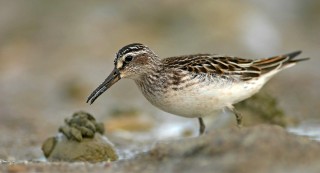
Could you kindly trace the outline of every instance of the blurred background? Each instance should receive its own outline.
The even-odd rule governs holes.
[[[133,110],[159,120],[158,122],[189,122],[190,127],[199,128],[196,120],[181,118],[162,112],[148,103],[132,81],[123,79],[104,94],[91,106],[85,103],[87,96],[102,82],[112,69],[114,56],[119,49],[129,43],[139,42],[147,45],[161,57],[197,53],[215,53],[250,58],[259,58],[272,56],[298,50],[303,50],[301,57],[312,57],[310,61],[304,62],[275,76],[264,88],[278,100],[286,115],[294,117],[308,124],[319,124],[320,100],[319,84],[320,78],[319,61],[320,45],[320,1],[316,0],[268,0],[244,0],[234,1],[230,0],[178,1],[163,0],[163,1],[131,0],[119,1],[114,0],[102,1],[57,1],[41,0],[18,1],[0,0],[0,147],[0,159],[22,159],[38,157],[41,143],[48,135],[54,135],[65,118],[71,116],[75,111],[82,110],[90,112],[101,121],[105,121],[109,115],[120,110]]]

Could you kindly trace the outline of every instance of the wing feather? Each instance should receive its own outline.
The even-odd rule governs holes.
[[[229,56],[225,56],[213,54],[198,54],[182,56],[174,57],[170,57],[162,60],[166,67],[179,69],[187,71],[198,74],[202,73],[233,77],[244,81],[253,79],[270,72],[274,70],[282,68],[290,64],[309,59],[308,58],[298,59],[293,59],[298,55],[302,52],[301,51],[297,51],[288,54],[261,59],[255,60]]]

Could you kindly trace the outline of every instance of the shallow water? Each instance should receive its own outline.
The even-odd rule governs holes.
[[[289,127],[288,130],[290,133],[297,134],[297,135],[309,137],[309,138],[320,142],[320,123],[310,122],[305,122],[295,127]]]

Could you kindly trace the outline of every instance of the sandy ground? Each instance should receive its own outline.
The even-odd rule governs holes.
[[[278,126],[263,125],[253,127],[240,129],[236,128],[221,130],[206,134],[200,137],[194,137],[181,139],[158,141],[149,151],[140,153],[131,158],[121,160],[114,162],[101,162],[97,163],[81,162],[70,163],[66,162],[37,162],[33,161],[19,162],[14,163],[2,162],[1,170],[5,172],[102,172],[194,172],[198,171],[205,172],[218,172],[257,173],[274,172],[278,173],[285,172],[305,172],[314,173],[320,170],[319,164],[320,143],[307,138],[290,134],[284,129]]]

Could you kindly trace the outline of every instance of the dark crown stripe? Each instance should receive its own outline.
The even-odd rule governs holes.
[[[126,53],[137,51],[142,50],[146,47],[143,44],[139,43],[134,43],[130,44],[126,46],[125,46],[119,50],[117,56],[118,58],[124,55],[124,54],[128,54]]]

